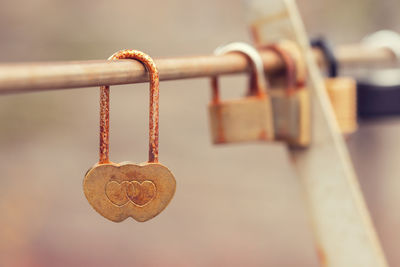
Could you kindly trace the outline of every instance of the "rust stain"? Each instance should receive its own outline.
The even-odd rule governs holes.
[[[100,89],[100,149],[99,162],[100,164],[109,163],[109,90],[109,86],[101,86]]]
[[[265,129],[264,129],[260,132],[259,137],[259,139],[262,140],[268,140],[269,138],[267,133]]]
[[[322,248],[318,246],[316,249],[318,258],[321,266],[327,266],[327,260],[326,255]]]
[[[159,74],[156,66],[151,57],[141,51],[133,50],[122,50],[113,54],[108,60],[129,59],[134,59],[139,61],[144,64],[149,74],[150,85],[149,122],[149,158],[148,162],[153,163],[158,163],[159,131]],[[109,86],[101,86],[100,89],[100,153],[99,162],[100,164],[109,163],[109,95]]]
[[[305,87],[305,83],[306,84],[304,79],[302,80],[297,81],[296,85],[298,89],[299,88]]]
[[[216,104],[220,103],[220,99],[219,88],[217,76],[216,78],[215,76],[211,78],[212,96],[212,104]]]
[[[216,107],[217,117],[217,121],[218,119],[217,125],[218,129],[217,130],[218,136],[216,142],[216,143],[220,144],[221,143],[225,143],[225,136],[224,132],[223,123],[222,106],[220,105],[221,99],[220,101],[219,86],[218,80],[216,76],[215,76],[211,78],[212,95],[212,99],[210,105],[214,105]]]
[[[259,99],[265,99],[269,98],[269,95],[263,90],[258,85],[260,84],[259,79],[260,79],[256,73],[252,72],[249,78],[249,89],[247,95],[247,96],[251,96],[255,97]],[[265,78],[264,76],[263,78]]]
[[[223,124],[223,118],[222,109],[221,105],[215,105],[216,107],[217,118],[218,122],[217,125],[218,129],[217,130],[218,138],[216,142],[219,144],[227,142],[226,141],[225,134]]]
[[[262,49],[262,48],[270,50],[276,53],[281,59],[284,63],[286,71],[286,78],[287,82],[286,91],[288,97],[293,95],[298,89],[303,88],[298,86],[298,83],[304,83],[304,81],[300,81],[298,82],[296,78],[297,74],[297,66],[295,61],[288,51],[274,44],[271,45],[261,46],[258,47]]]

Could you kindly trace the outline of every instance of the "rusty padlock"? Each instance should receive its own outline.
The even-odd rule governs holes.
[[[348,135],[355,132],[358,128],[357,119],[357,87],[355,79],[351,77],[338,76],[338,64],[331,47],[325,38],[319,38],[312,41],[312,46],[320,49],[323,55],[328,74],[328,78],[325,79],[325,86],[340,129],[341,133]]]
[[[280,43],[271,45],[261,46],[260,49],[267,49],[272,51],[278,55],[282,60],[285,66],[285,75],[275,75],[269,78],[271,86],[270,93],[273,107],[275,136],[277,140],[285,141],[292,147],[300,148],[309,146],[310,140],[310,100],[309,91],[306,86],[306,72],[305,63],[299,48],[294,42],[288,41],[281,41]]]
[[[150,88],[149,145],[149,157],[148,162],[137,164],[131,162],[113,163],[109,159],[109,86],[100,86],[100,157],[98,162],[86,173],[83,184],[84,192],[87,199],[94,209],[103,216],[108,219],[115,222],[119,222],[131,217],[137,221],[142,222],[146,221],[154,217],[164,210],[171,200],[175,192],[176,184],[175,178],[169,169],[158,162],[159,112],[159,82],[158,71],[154,62],[150,57],[142,52],[134,50],[122,50],[111,56],[108,60],[125,59],[134,59],[143,63],[149,72]]]
[[[273,118],[272,111],[271,100],[267,92],[267,82],[264,75],[263,63],[260,55],[253,47],[245,43],[232,43],[219,48],[215,52],[216,55],[222,55],[227,53],[238,52],[244,54],[252,63],[252,71],[255,76],[256,91],[252,92],[249,88],[249,94],[241,99],[226,100],[222,101],[220,98],[217,77],[213,77],[211,82],[212,88],[212,99],[209,105],[209,111],[212,140],[214,144],[229,143],[252,141],[265,141],[274,139]]]

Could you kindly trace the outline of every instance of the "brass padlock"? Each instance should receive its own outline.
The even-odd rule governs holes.
[[[220,55],[233,52],[238,52],[244,54],[252,63],[252,72],[254,73],[256,82],[255,83],[257,88],[252,93],[249,88],[249,93],[245,98],[221,101],[219,94],[218,82],[217,77],[212,77],[212,99],[209,105],[209,111],[212,140],[214,144],[254,141],[265,141],[274,139],[273,119],[272,112],[271,100],[267,93],[267,82],[264,75],[263,63],[260,55],[253,47],[245,43],[231,43],[231,44],[218,48],[215,52],[216,55]]]
[[[356,131],[358,127],[357,120],[357,90],[356,81],[350,77],[338,77],[338,63],[335,57],[333,50],[325,38],[319,38],[312,41],[312,46],[320,49],[324,58],[322,65],[325,65],[328,73],[328,78],[325,79],[325,84],[328,95],[340,129],[341,133],[348,135]]]
[[[109,104],[110,100],[109,96],[110,90],[109,86],[100,86],[100,146],[99,161],[86,173],[83,184],[84,192],[87,199],[93,208],[104,217],[115,222],[120,222],[131,216],[135,221],[143,222],[153,218],[166,208],[175,193],[176,183],[174,176],[168,168],[158,162],[159,118],[159,80],[158,71],[154,62],[148,55],[140,51],[132,50],[122,50],[112,55],[108,60],[127,59],[134,59],[143,63],[149,73],[150,87],[149,146],[149,161],[138,164],[126,161],[118,164],[110,161],[109,156]]]
[[[353,133],[357,130],[358,126],[357,121],[357,91],[356,82],[353,78],[349,77],[332,77],[325,79],[325,84],[327,92],[329,97],[340,129],[343,134],[349,134]]]
[[[270,93],[273,107],[275,135],[277,140],[281,140],[286,142],[292,147],[307,147],[310,142],[310,100],[309,91],[305,85],[306,81],[306,70],[300,49],[294,42],[287,41],[283,41],[278,44],[268,45],[260,48],[268,49],[276,53],[282,60],[285,66],[285,75],[275,75],[269,79],[271,86]]]

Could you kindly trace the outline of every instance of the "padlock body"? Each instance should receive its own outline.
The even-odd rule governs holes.
[[[130,217],[140,222],[146,221],[158,215],[168,204],[171,200],[175,192],[176,184],[175,178],[169,169],[165,166],[159,163],[145,163],[137,164],[130,162],[123,162],[119,164],[113,163],[97,164],[86,173],[83,185],[85,196],[94,209],[103,216],[108,219],[115,222],[120,222]]]
[[[217,103],[210,103],[209,108],[211,136],[214,144],[229,143],[255,141],[266,141],[274,139],[273,120],[271,102],[270,98],[266,97],[261,97],[252,96],[241,99],[224,101]]]
[[[303,87],[304,88],[297,88],[292,94],[288,95],[286,89],[276,88],[271,89],[270,92],[272,103],[274,118],[275,139],[287,142],[292,147],[307,147],[310,142],[310,103],[309,90]]]
[[[331,101],[332,106],[340,129],[343,134],[350,134],[356,131],[358,127],[357,120],[357,93],[356,82],[353,78],[349,77],[335,77],[325,79],[325,83],[328,95]]]

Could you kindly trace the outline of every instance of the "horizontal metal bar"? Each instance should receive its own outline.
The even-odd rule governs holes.
[[[0,94],[10,94],[24,92],[28,92],[97,86],[104,85],[111,85],[146,82],[148,78],[145,70],[142,64],[134,60],[120,60],[116,61],[98,60],[90,61],[53,62],[37,63],[24,63],[0,64]],[[154,59],[160,74],[160,80],[170,80],[194,78],[246,72],[249,68],[246,58],[239,54],[233,53],[225,55],[217,56],[212,55],[206,56]],[[385,62],[393,60],[394,56],[389,50],[381,49],[366,50],[349,46],[348,48],[343,47],[337,51],[337,56],[340,63],[348,64],[357,62],[368,63]],[[266,72],[271,73],[283,68],[283,63],[275,53],[268,51],[262,51],[261,54]],[[322,55],[315,50],[316,57],[321,61]]]

